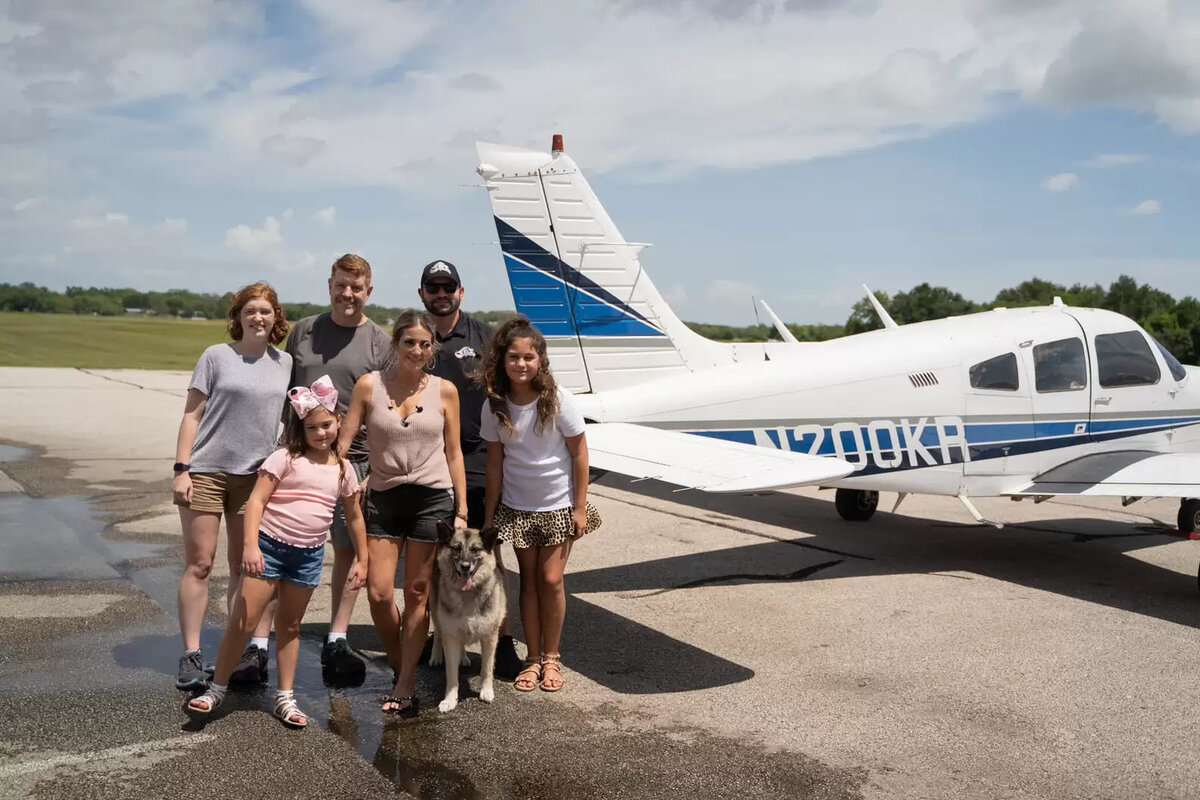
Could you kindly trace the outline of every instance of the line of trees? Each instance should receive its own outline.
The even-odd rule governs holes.
[[[991,302],[977,303],[948,288],[924,283],[891,296],[884,292],[875,292],[877,297],[897,323],[906,324],[978,312],[998,307],[1048,306],[1057,295],[1066,305],[1111,310],[1135,320],[1185,363],[1200,364],[1200,300],[1190,296],[1177,300],[1167,293],[1138,282],[1130,276],[1122,276],[1105,288],[1099,284],[1066,286],[1035,278],[999,292]],[[821,341],[881,328],[882,324],[869,301],[865,297],[854,305],[845,325],[786,325],[799,341]],[[760,325],[740,327],[687,322],[689,327],[708,338],[720,341],[750,341],[780,338],[772,326]]]
[[[56,292],[29,282],[16,285],[0,283],[0,311],[11,311],[116,316],[132,313],[189,318],[222,319],[226,317],[233,294],[197,293],[180,289],[163,292],[142,292],[130,289],[68,287],[65,292]],[[285,316],[292,321],[329,310],[328,304],[283,302]],[[383,325],[397,316],[404,308],[366,305],[366,315]],[[473,316],[492,322],[510,318],[514,312],[472,312]]]
[[[1167,293],[1138,282],[1130,276],[1121,276],[1106,289],[1099,284],[1065,286],[1039,279],[1028,280],[1014,287],[1000,291],[991,303],[975,303],[946,288],[923,283],[906,292],[899,292],[891,297],[881,291],[875,294],[897,323],[902,324],[971,313],[997,307],[1013,307],[1049,305],[1057,295],[1067,305],[1111,310],[1133,319],[1185,363],[1200,364],[1200,300],[1190,296],[1177,300]],[[855,304],[845,327],[845,333],[852,334],[882,327],[869,301],[865,298]]]
[[[1185,363],[1200,364],[1200,300],[1190,296],[1180,299],[1123,275],[1106,288],[1098,284],[1065,286],[1035,278],[999,292],[990,303],[976,303],[947,288],[924,283],[891,296],[881,291],[876,295],[896,321],[902,324],[972,313],[990,308],[1047,305],[1058,295],[1067,305],[1108,309],[1133,318]],[[0,310],[117,316],[136,308],[144,313],[186,317],[224,318],[232,295],[203,294],[182,290],[148,292],[124,289],[69,287],[61,294],[28,282],[17,285],[0,284]],[[856,302],[845,325],[788,324],[788,328],[800,341],[822,341],[878,328],[882,326],[868,300]],[[721,341],[758,341],[779,337],[770,325],[732,326],[688,322],[689,327],[709,339]],[[328,305],[308,303],[283,303],[289,321],[325,311]],[[366,314],[381,325],[395,318],[403,308],[367,305]],[[500,322],[514,315],[512,311],[471,312],[487,322]]]

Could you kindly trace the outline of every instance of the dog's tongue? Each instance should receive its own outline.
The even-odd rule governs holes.
[[[469,575],[464,578],[460,578],[459,583],[459,587],[461,591],[470,591],[473,587],[473,577]]]

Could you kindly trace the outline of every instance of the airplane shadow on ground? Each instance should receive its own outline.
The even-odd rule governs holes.
[[[1197,578],[1129,557],[1130,551],[1179,541],[1162,525],[1076,517],[1013,524],[999,530],[986,525],[935,521],[880,512],[869,522],[846,522],[838,516],[832,502],[774,492],[751,496],[677,493],[662,484],[621,482],[605,479],[605,483],[646,496],[684,504],[712,522],[737,527],[739,520],[752,520],[788,528],[790,520],[802,521],[807,537],[780,541],[764,534],[765,543],[570,575],[569,587],[575,591],[661,592],[682,590],[694,585],[839,578],[858,576],[965,572],[1199,628]]]

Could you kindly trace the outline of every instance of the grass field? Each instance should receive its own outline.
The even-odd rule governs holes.
[[[128,368],[190,371],[206,346],[228,340],[224,320],[185,320],[163,317],[112,317],[0,312],[0,366],[41,367]]]

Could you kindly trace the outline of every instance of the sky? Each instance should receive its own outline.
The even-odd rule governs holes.
[[[412,306],[421,266],[435,259],[452,260],[462,273],[468,310],[513,308],[485,193],[475,172],[475,140],[543,149],[558,132],[627,240],[651,243],[642,266],[685,320],[743,325],[756,322],[752,297],[763,297],[789,323],[844,322],[866,285],[891,293],[928,281],[982,302],[1027,278],[1106,284],[1125,273],[1179,297],[1200,291],[1200,1],[1148,0],[579,0],[575,2],[421,2],[417,0],[304,0],[262,3],[233,0],[0,0],[0,278],[2,282],[226,292],[258,279],[272,283],[285,301],[324,302],[329,266],[342,252],[362,253],[374,266],[375,303]]]

